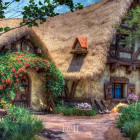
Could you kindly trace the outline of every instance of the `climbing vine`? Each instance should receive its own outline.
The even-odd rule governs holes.
[[[0,55],[0,98],[1,103],[7,102],[8,103],[9,103],[14,100],[15,94],[16,96],[16,91],[19,90],[23,91],[24,90],[22,86],[20,85],[19,78],[25,73],[27,68],[35,69],[37,71],[40,69],[45,70],[43,71],[47,73],[47,75],[51,75],[52,78],[50,80],[48,85],[46,85],[46,89],[49,89],[49,93],[45,93],[47,94],[51,94],[51,98],[52,96],[54,103],[57,99],[58,95],[64,93],[64,87],[65,83],[64,78],[62,74],[59,69],[55,66],[53,62],[49,62],[49,61],[35,55],[36,54],[31,54],[25,51],[21,52],[12,51],[10,52],[1,52]]]

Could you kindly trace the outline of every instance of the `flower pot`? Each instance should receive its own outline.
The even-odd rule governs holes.
[[[76,108],[77,110],[86,111],[91,111],[93,109],[82,109]]]
[[[130,99],[130,104],[134,103],[138,100],[135,99]]]

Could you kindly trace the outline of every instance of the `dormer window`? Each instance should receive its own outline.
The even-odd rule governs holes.
[[[83,37],[76,37],[76,38],[73,44],[72,49],[70,53],[73,54],[86,54],[88,52],[87,49],[87,38]]]

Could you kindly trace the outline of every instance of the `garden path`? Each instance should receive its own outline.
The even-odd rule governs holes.
[[[45,130],[44,128],[39,135],[39,138],[41,138],[41,140],[105,140],[104,137],[104,133],[108,130],[109,126],[113,125],[113,121],[116,120],[114,119],[120,115],[120,113],[113,113],[109,114],[99,114],[95,116],[64,116],[61,114],[53,115],[55,114],[39,115],[37,117],[42,119],[45,126]]]

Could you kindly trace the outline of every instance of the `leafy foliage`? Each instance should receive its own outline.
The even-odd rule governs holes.
[[[38,119],[35,116],[31,115],[27,109],[20,107],[10,106],[9,109],[8,114],[0,123],[0,139],[5,140],[9,139],[12,140],[26,140],[33,139],[36,134],[43,128],[43,124],[42,120]]]
[[[122,114],[118,117],[120,118],[116,118],[118,124],[117,125],[118,129],[119,128],[123,127],[125,122],[127,121],[136,120],[140,120],[140,102],[136,103],[134,103],[130,105],[128,106],[130,107],[125,107],[120,110],[120,111],[118,112]]]
[[[136,121],[132,120],[130,121],[126,121],[124,124],[124,129],[123,130],[124,134],[132,140],[136,140],[137,137],[139,132],[140,132],[140,121]]]
[[[136,9],[134,9],[132,8],[129,12],[125,14],[126,15],[121,18],[126,21],[124,21],[124,24],[128,24],[133,30],[128,30],[124,29],[117,24],[117,25],[114,27],[118,29],[118,33],[124,34],[128,34],[127,38],[126,36],[123,42],[122,40],[122,44],[126,44],[126,48],[130,48],[131,44],[135,42],[136,39],[140,37],[140,17],[139,19],[140,15],[140,6],[137,6]]]
[[[57,99],[57,97],[61,92],[63,95],[64,91],[64,87],[65,83],[64,78],[62,74],[59,69],[57,69],[55,65],[53,63],[36,56],[35,54],[31,54],[25,51],[23,52],[6,52],[8,53],[2,52],[0,55],[0,64],[1,62],[0,69],[0,95],[1,103],[9,102],[14,98],[16,94],[16,90],[20,90],[22,91],[24,90],[22,86],[20,85],[19,81],[19,77],[21,77],[25,72],[26,74],[26,68],[29,68],[34,69],[37,71],[40,69],[44,69],[44,70],[47,74],[52,76],[53,78],[50,80],[48,85],[45,87],[51,91],[46,94],[52,94],[53,100],[56,101]]]
[[[61,5],[65,5],[69,7],[72,12],[76,9],[82,9],[83,7],[80,2],[76,4],[73,3],[73,0],[44,0],[44,2],[42,2],[39,0],[36,3],[36,0],[29,0],[29,1],[28,5],[24,6],[23,11],[21,13],[23,16],[23,20],[18,27],[28,25],[28,27],[36,26],[39,27],[38,23],[35,21],[38,19],[40,20],[40,24],[43,24],[43,22],[46,22],[46,18],[44,17],[53,17],[57,15],[59,15],[59,13],[55,13],[54,10],[56,8]],[[10,1],[10,0],[6,2],[0,1],[0,17],[1,19],[5,18],[4,14],[5,12],[12,3],[16,1],[16,2],[20,2],[20,0],[16,0]],[[0,32],[6,32],[15,28],[6,27],[4,28],[0,28]]]

